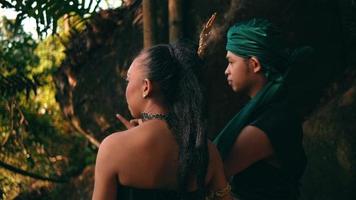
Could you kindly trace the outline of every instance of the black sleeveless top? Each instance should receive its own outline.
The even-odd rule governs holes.
[[[178,200],[182,199],[178,192],[173,190],[157,189],[140,189],[132,187],[124,186],[120,185],[118,189],[118,194],[117,196],[119,200]],[[184,195],[184,199],[190,199],[194,200],[195,199],[199,199],[198,193],[195,191],[188,193]]]
[[[233,193],[236,197],[242,200],[294,200],[298,198],[299,194],[299,181],[304,171],[306,164],[306,159],[302,143],[302,137],[303,133],[300,120],[295,112],[289,106],[287,102],[283,101],[279,101],[269,105],[259,111],[256,111],[249,125],[254,126],[262,130],[268,137],[273,147],[276,156],[281,167],[275,167],[265,161],[259,161],[253,164],[238,174],[234,176],[231,184]]]

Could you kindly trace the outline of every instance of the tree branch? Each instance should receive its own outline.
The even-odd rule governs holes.
[[[0,161],[0,167],[4,168],[5,169],[21,175],[30,177],[36,179],[53,182],[59,183],[63,183],[68,182],[69,179],[67,177],[63,177],[55,178],[42,176],[37,174],[26,171],[13,166],[2,161]]]

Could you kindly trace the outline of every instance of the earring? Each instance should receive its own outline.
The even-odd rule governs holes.
[[[146,98],[147,95],[145,94],[143,94],[143,98]]]

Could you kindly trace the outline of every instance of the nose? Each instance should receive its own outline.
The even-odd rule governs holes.
[[[230,74],[229,73],[229,66],[227,66],[224,73],[226,75]]]

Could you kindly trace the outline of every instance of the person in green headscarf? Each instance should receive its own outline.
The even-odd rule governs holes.
[[[239,111],[214,140],[223,159],[225,174],[231,182],[232,190],[235,197],[241,200],[297,199],[299,194],[299,181],[305,169],[306,159],[302,144],[302,133],[301,122],[294,110],[289,104],[286,97],[288,93],[285,86],[286,79],[293,56],[283,43],[281,30],[265,19],[253,19],[240,22],[230,27],[227,34],[226,57],[229,63],[225,71],[228,83],[234,92],[241,92],[247,94],[251,99],[240,112]]]

